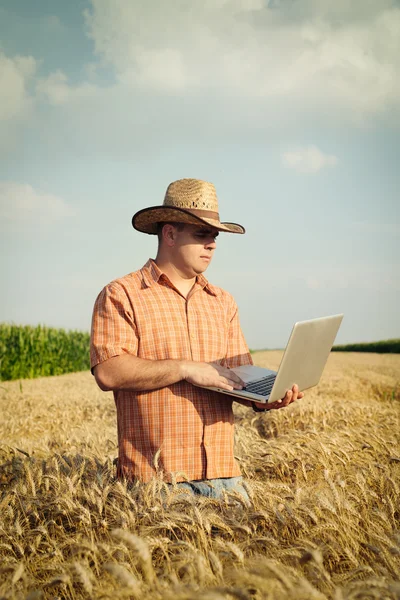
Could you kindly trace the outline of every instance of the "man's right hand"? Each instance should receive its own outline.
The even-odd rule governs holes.
[[[186,361],[182,361],[181,366],[182,374],[182,378],[192,384],[207,387],[217,387],[228,390],[238,389],[242,389],[245,384],[235,373],[228,368],[215,363],[211,363]]]

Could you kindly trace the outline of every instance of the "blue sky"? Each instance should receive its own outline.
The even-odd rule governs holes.
[[[0,227],[1,271],[0,321],[88,330],[94,301],[101,288],[113,279],[140,268],[156,250],[156,238],[135,232],[130,224],[133,213],[146,206],[161,204],[168,183],[176,179],[193,176],[216,184],[222,220],[238,222],[246,226],[246,236],[220,235],[215,259],[206,274],[211,282],[232,291],[239,305],[243,330],[251,348],[284,347],[294,321],[335,313],[346,314],[337,342],[368,341],[400,336],[400,168],[400,2],[391,0],[274,0],[139,1],[134,0],[4,1],[0,1]]]

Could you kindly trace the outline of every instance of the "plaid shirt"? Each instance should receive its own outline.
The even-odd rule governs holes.
[[[149,260],[142,269],[112,282],[102,290],[96,301],[93,315],[91,339],[91,368],[112,357],[128,353],[144,359],[159,360],[172,359],[214,362],[231,367],[252,363],[252,359],[240,328],[237,305],[229,293],[209,283],[203,275],[199,275],[188,299],[184,298],[157,266],[153,260]],[[163,388],[144,392],[120,390],[114,392],[117,414],[119,451],[118,476],[148,481],[157,474],[167,481],[196,480],[239,476],[240,471],[233,454],[234,436],[234,421],[232,409],[232,400],[229,396],[196,387],[183,380]]]

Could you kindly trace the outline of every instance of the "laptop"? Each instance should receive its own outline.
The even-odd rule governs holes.
[[[235,373],[245,382],[245,387],[241,390],[227,390],[215,387],[206,387],[209,389],[233,396],[262,403],[272,403],[284,397],[287,391],[297,384],[302,391],[317,385],[320,379],[335,339],[343,318],[343,314],[339,314],[295,323],[278,370],[278,371],[271,370],[251,365],[245,365],[230,369]]]

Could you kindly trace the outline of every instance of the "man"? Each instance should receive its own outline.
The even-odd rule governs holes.
[[[112,282],[102,290],[95,303],[92,325],[91,346],[91,366],[98,385],[103,391],[113,390],[117,411],[119,453],[118,476],[147,482],[156,476],[188,488],[195,493],[218,496],[225,490],[237,491],[247,499],[233,451],[234,419],[232,409],[233,398],[197,386],[212,386],[228,389],[241,389],[244,383],[229,369],[243,364],[252,364],[252,359],[240,328],[237,305],[229,293],[209,283],[203,275],[212,260],[219,232],[244,233],[244,228],[236,223],[220,223],[216,193],[213,184],[193,179],[184,179],[169,184],[163,205],[146,208],[135,214],[132,220],[133,228],[144,233],[158,235],[159,242],[156,260],[150,259],[142,269]],[[303,396],[295,385],[281,401],[269,405],[267,409],[283,407]],[[264,405],[253,404],[253,409],[265,409]]]

